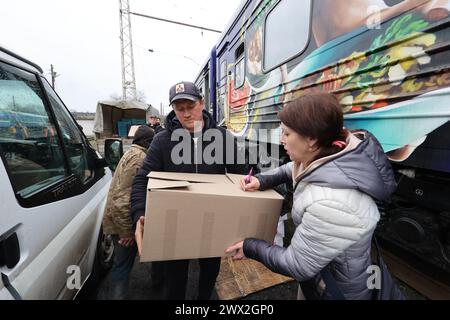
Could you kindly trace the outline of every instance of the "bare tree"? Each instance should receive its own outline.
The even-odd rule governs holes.
[[[139,90],[137,90],[136,97],[136,101],[137,101],[141,102],[146,103],[147,98],[146,97],[145,93],[143,91]]]
[[[114,93],[109,96],[110,98],[111,99],[115,101],[119,101],[122,100],[122,96],[116,93]]]
[[[144,92],[140,90],[138,90],[136,94],[136,101],[137,101],[141,102],[146,103],[147,98]],[[115,101],[118,101],[123,100],[123,97],[120,95],[116,93],[112,93],[114,94],[110,94],[109,98]]]

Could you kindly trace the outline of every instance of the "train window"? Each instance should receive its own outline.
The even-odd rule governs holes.
[[[89,167],[87,157],[87,149],[85,145],[80,131],[62,102],[47,82],[43,79],[44,87],[46,90],[61,131],[63,143],[69,159],[69,164],[73,173],[80,178],[83,183],[92,176],[92,171]]]
[[[244,84],[245,78],[245,63],[244,54],[245,56],[244,44],[241,44],[237,50],[236,49],[236,54],[235,75],[235,88],[239,88]]]
[[[204,99],[205,106],[205,110],[212,112],[210,103],[209,94],[209,88],[208,84],[209,78],[209,73],[206,73],[203,77],[199,84],[197,85],[200,90]]]
[[[205,80],[204,78],[200,79],[202,80],[195,85],[199,88],[200,92],[204,99],[205,103],[204,109],[209,111],[209,107],[207,103],[206,102],[206,93]]]
[[[227,75],[227,61],[225,60],[223,60],[220,65],[220,79],[222,79],[226,77]]]
[[[13,188],[22,198],[26,198],[46,188],[55,183],[63,180],[66,174],[62,150],[55,126],[46,109],[43,98],[43,93],[35,75],[5,64],[0,64],[0,151],[11,181]]]
[[[200,92],[202,95],[203,96],[205,95],[204,84],[204,82],[205,84],[204,79],[203,79],[198,83],[195,85],[199,88]]]
[[[286,62],[293,57],[301,53],[306,47],[309,42],[311,6],[311,0],[304,1],[292,0],[282,0],[270,11],[266,18],[264,36],[264,70],[270,70]]]

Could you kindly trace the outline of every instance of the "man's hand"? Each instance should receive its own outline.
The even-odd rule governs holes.
[[[248,183],[246,183],[246,179],[244,178],[240,180],[240,184],[241,188],[243,191],[252,192],[259,190],[260,186],[260,183],[258,179],[252,176],[251,179],[252,180]]]
[[[117,242],[121,245],[125,247],[131,247],[135,242],[135,240],[133,236],[129,236],[125,237],[121,237],[119,241]]]
[[[235,260],[241,260],[245,258],[246,258],[243,251],[243,241],[241,241],[230,247],[226,249],[225,253],[233,255],[232,256],[234,261]]]
[[[145,218],[144,216],[141,216],[138,221],[136,225],[135,238],[135,240],[137,245],[138,251],[139,256],[141,256],[142,245],[144,228]]]

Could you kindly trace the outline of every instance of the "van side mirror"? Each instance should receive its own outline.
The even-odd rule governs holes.
[[[123,155],[123,144],[121,140],[119,139],[107,139],[106,138],[104,147],[105,153],[105,158],[108,164],[109,168],[114,172],[119,162]]]

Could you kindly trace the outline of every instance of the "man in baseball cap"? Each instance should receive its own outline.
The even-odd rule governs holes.
[[[200,91],[197,86],[193,83],[189,82],[180,82],[171,87],[170,91],[169,92],[170,105],[173,105],[173,103],[179,100],[189,100],[195,102],[199,101],[199,100],[203,99],[203,97]]]
[[[139,252],[141,252],[145,217],[146,198],[148,175],[151,171],[170,172],[181,172],[211,174],[221,174],[227,173],[247,174],[248,168],[244,165],[239,165],[237,161],[229,164],[226,160],[226,148],[222,153],[223,159],[212,164],[205,161],[204,157],[196,158],[198,152],[204,155],[206,148],[211,148],[213,142],[209,139],[203,139],[203,135],[210,130],[216,130],[223,137],[223,141],[231,141],[235,157],[238,153],[233,135],[217,125],[212,116],[205,108],[204,100],[199,89],[192,82],[179,82],[169,89],[169,100],[173,110],[166,118],[165,130],[155,136],[148,155],[134,181],[131,198],[131,215],[136,226],[135,237]],[[171,300],[185,300],[189,266],[189,260],[168,261],[159,262],[155,265],[164,270],[164,274],[160,277],[164,282],[163,298]],[[199,259],[200,272],[198,298],[202,300],[210,299],[220,270],[220,257]],[[179,130],[186,130],[191,137],[193,148],[189,148],[188,160],[180,163],[174,159],[173,152],[179,143],[178,139],[172,139],[172,134],[178,134]],[[191,141],[187,141],[188,145],[191,146]],[[201,159],[197,163],[194,159]]]
[[[176,84],[171,87],[169,93],[169,100],[174,112],[168,115],[169,121],[176,120],[181,124],[181,127],[192,133],[195,130],[203,129],[205,119],[212,124],[212,116],[204,110],[205,105],[203,97],[197,86],[193,83],[184,81]]]

